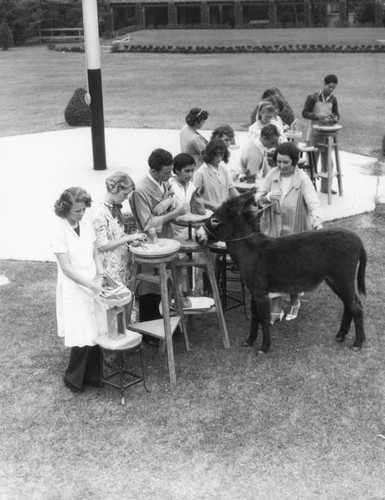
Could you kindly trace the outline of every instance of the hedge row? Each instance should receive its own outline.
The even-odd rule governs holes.
[[[266,45],[228,46],[171,46],[144,45],[124,44],[115,41],[110,48],[112,53],[139,52],[156,53],[182,53],[187,54],[224,53],[327,53],[381,53],[385,52],[385,45],[319,45],[310,44],[294,45]],[[84,52],[84,48],[80,46],[75,46],[71,47],[65,46],[56,46],[50,43],[47,48],[60,52]]]
[[[372,53],[385,52],[385,45],[315,45],[311,44],[293,45],[263,45],[253,46],[251,45],[243,46],[168,46],[123,44],[114,43],[111,47],[111,52],[115,53],[134,52],[167,53],[203,54],[206,53],[318,53]]]

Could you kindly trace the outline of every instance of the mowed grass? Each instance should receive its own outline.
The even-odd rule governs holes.
[[[144,30],[130,33],[130,43],[137,44],[178,45],[182,46],[197,45],[258,45],[269,44],[273,45],[286,44],[333,44],[354,45],[358,44],[373,45],[379,44],[378,40],[385,39],[385,28],[357,28],[347,29],[325,28],[294,28],[292,29],[248,29],[240,30],[236,29],[224,30]]]
[[[375,212],[334,223],[355,230],[363,239],[368,252],[367,283],[368,296],[364,301],[367,340],[361,352],[352,352],[353,331],[342,345],[334,341],[342,312],[342,304],[325,285],[306,295],[297,320],[274,325],[272,329],[272,349],[266,356],[256,356],[256,349],[241,348],[240,343],[247,335],[249,323],[239,308],[226,315],[231,342],[230,350],[222,347],[214,316],[196,318],[189,332],[192,350],[186,354],[181,338],[174,339],[178,381],[174,389],[169,385],[166,358],[145,345],[144,354],[150,394],[140,384],[126,391],[127,405],[121,408],[118,391],[108,388],[100,396],[94,387],[79,395],[71,393],[62,383],[68,352],[56,335],[55,308],[56,267],[53,263],[2,261],[1,270],[12,282],[0,288],[2,349],[0,355],[2,370],[0,429],[2,443],[0,497],[6,499],[162,499],[285,500],[289,499],[366,500],[383,498],[385,491],[385,395],[383,315],[383,271],[385,264],[385,209],[380,205]]]
[[[383,82],[385,78],[384,54],[208,54],[204,55],[144,54],[114,54],[102,51],[102,69],[105,124],[109,127],[138,127],[179,129],[184,123],[185,116],[190,107],[201,106],[210,111],[210,116],[204,128],[211,129],[223,123],[229,123],[237,130],[246,130],[249,123],[250,115],[264,90],[271,86],[279,87],[293,108],[304,130],[308,123],[300,117],[306,95],[320,88],[323,77],[332,71],[338,75],[340,83],[336,90],[341,116],[340,148],[348,151],[377,156],[381,150],[383,133],[381,103],[383,99]],[[75,89],[86,86],[85,54],[72,54],[49,51],[44,47],[29,47],[0,52],[0,63],[2,70],[2,86],[0,90],[0,104],[2,111],[2,120],[0,124],[0,136],[30,133],[69,128],[64,121],[64,110]],[[275,43],[281,37],[285,43],[297,43],[303,31],[308,36],[314,30],[272,30],[186,31],[160,31],[133,33],[134,42],[146,37],[154,43],[153,37],[162,37],[168,44],[169,36],[186,44],[189,35],[191,45],[199,36],[216,44],[218,39],[227,40],[239,36],[238,44],[244,44],[256,36],[261,43]],[[343,34],[355,39],[355,43],[371,43],[368,39],[384,38],[382,29],[315,30],[313,43],[339,43]]]

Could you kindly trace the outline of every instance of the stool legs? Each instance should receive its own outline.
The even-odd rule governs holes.
[[[174,354],[173,349],[171,329],[170,314],[170,305],[168,292],[167,285],[167,280],[166,267],[164,263],[159,265],[161,297],[163,308],[163,317],[165,337],[167,353],[170,381],[172,384],[176,383],[176,376]]]
[[[191,350],[190,349],[189,341],[187,332],[187,328],[185,318],[183,312],[183,308],[178,286],[177,279],[176,261],[172,261],[170,265],[172,273],[172,278],[174,282],[174,297],[176,310],[177,314],[181,317],[180,324],[184,338],[185,346],[187,351]],[[192,271],[192,268],[189,269]]]
[[[146,391],[150,392],[146,384],[143,360],[141,344],[136,347],[126,350],[119,350],[115,351],[111,350],[101,349],[100,364],[100,383],[99,394],[100,394],[104,384],[111,386],[120,390],[121,405],[125,405],[125,401],[124,390],[142,381]],[[141,376],[126,368],[125,356],[134,354],[135,353],[139,353],[140,364],[141,368]],[[117,369],[112,369],[112,372],[107,376],[105,376],[104,363],[105,365],[104,354],[106,352],[114,354],[118,365]],[[134,378],[132,381],[125,383],[125,374],[129,375]],[[109,381],[117,375],[119,379],[119,384]]]
[[[222,341],[225,348],[229,348],[230,344],[222,306],[222,304],[217,285],[214,269],[209,259],[210,259],[209,251],[207,249],[206,254],[206,260],[207,264],[206,269],[210,282],[211,287],[212,289],[213,297],[216,309],[217,317],[220,327],[222,337]]]

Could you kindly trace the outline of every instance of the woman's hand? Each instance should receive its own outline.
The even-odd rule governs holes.
[[[99,294],[103,289],[101,282],[101,278],[97,277],[89,283],[88,288],[90,288],[94,293]]]
[[[127,242],[142,241],[146,241],[147,239],[147,234],[137,232],[127,236]]]
[[[323,229],[323,224],[318,224],[315,228],[314,226],[314,230],[318,230]]]
[[[270,201],[280,201],[282,197],[282,190],[280,189],[276,189],[278,190],[273,190],[268,193],[267,195],[267,199]]]

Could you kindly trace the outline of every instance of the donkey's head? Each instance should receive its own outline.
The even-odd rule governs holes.
[[[205,215],[206,211],[203,198],[204,188],[197,187],[193,193],[192,194],[190,202],[190,210],[191,214]]]
[[[196,238],[198,243],[203,244],[212,241],[229,241],[243,238],[252,232],[258,232],[258,222],[256,213],[257,209],[254,203],[255,188],[222,204],[196,233]]]

